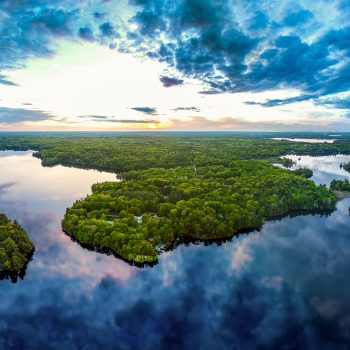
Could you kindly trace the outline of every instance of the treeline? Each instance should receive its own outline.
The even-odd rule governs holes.
[[[198,137],[191,134],[158,134],[138,135],[120,134],[116,137],[110,136],[101,137],[93,136],[85,137],[80,135],[75,137],[65,135],[65,137],[53,136],[4,136],[0,138],[0,150],[32,150],[36,151],[35,155],[42,160],[43,165],[50,166],[59,164],[84,168],[91,168],[113,172],[126,172],[132,170],[142,170],[152,168],[170,168],[180,166],[189,166],[193,164],[197,166],[218,165],[226,166],[234,159],[246,160],[263,159],[275,162],[280,158],[288,154],[311,155],[321,155],[350,154],[350,140],[346,139],[330,143],[304,143],[270,139],[256,136],[252,137],[239,135],[233,135],[209,136],[205,133]]]
[[[293,169],[293,173],[298,175],[301,176],[302,176],[308,179],[312,177],[313,175],[313,171],[307,168],[299,168],[294,170]]]
[[[333,179],[330,184],[330,188],[333,190],[344,191],[350,191],[350,184],[348,180],[349,179],[339,180]]]
[[[301,211],[321,212],[335,209],[336,196],[324,186],[317,186],[311,181],[290,171],[276,167],[265,161],[253,161],[235,160],[224,166],[222,165],[180,167],[169,169],[160,168],[141,171],[131,171],[123,175],[124,182],[107,182],[92,186],[93,194],[79,201],[66,211],[62,224],[64,231],[81,243],[93,247],[106,248],[127,260],[141,263],[156,261],[161,248],[173,241],[177,237],[188,237],[205,240],[229,237],[243,229],[260,227],[267,218],[282,215],[294,210]]]
[[[24,230],[16,221],[12,222],[5,215],[0,213],[0,275],[3,276],[19,274],[26,266],[34,250],[34,246]]]

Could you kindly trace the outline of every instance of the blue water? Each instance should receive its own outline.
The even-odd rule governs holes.
[[[239,236],[221,245],[200,245],[181,246],[170,252],[161,254],[159,263],[151,268],[137,269],[115,258],[83,249],[60,230],[60,222],[66,207],[89,192],[91,183],[116,179],[113,174],[62,167],[43,168],[38,159],[31,157],[30,152],[1,152],[0,157],[0,210],[23,225],[37,248],[23,280],[13,283],[9,280],[0,281],[0,349],[350,349],[350,221],[349,212],[350,200],[346,199],[338,203],[337,211],[327,217],[316,215],[294,217],[266,223],[262,230]],[[316,183],[328,183],[335,176],[348,176],[339,173],[339,157],[310,158],[302,157],[299,162],[314,169]]]

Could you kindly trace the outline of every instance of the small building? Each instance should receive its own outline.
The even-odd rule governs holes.
[[[165,245],[161,242],[160,242],[156,244],[155,248],[158,252],[164,249]]]

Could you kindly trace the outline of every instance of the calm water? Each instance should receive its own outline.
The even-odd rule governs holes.
[[[346,178],[350,179],[350,173],[341,168],[340,167],[340,163],[346,163],[350,161],[350,156],[346,155],[326,156],[318,157],[304,156],[288,155],[285,157],[292,159],[297,163],[290,169],[296,169],[301,167],[305,167],[313,170],[313,180],[318,184],[324,184],[328,185],[332,179],[338,179],[342,180]]]
[[[115,179],[112,174],[61,167],[45,168],[28,153],[2,152],[0,158],[0,210],[21,222],[36,245],[36,251],[24,279],[14,284],[7,280],[0,281],[0,349],[257,349],[350,349],[350,234],[349,199],[339,202],[337,211],[328,217],[310,216],[287,218],[265,224],[261,231],[240,236],[220,246],[190,245],[161,255],[159,264],[152,268],[138,269],[114,258],[85,250],[62,233],[60,222],[66,207],[79,198],[87,194],[92,183]],[[320,169],[320,174],[315,172],[317,182],[329,182],[334,176],[332,171],[340,176],[338,168],[340,157],[314,158],[301,157],[313,170]]]
[[[271,139],[280,140],[284,140],[296,142],[314,143],[334,143],[335,140],[336,142],[336,139],[320,139],[296,138],[273,138]],[[339,135],[331,135],[334,136],[341,136]]]

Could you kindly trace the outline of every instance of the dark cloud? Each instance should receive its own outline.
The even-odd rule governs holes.
[[[74,40],[78,38],[89,41],[103,41],[103,43],[108,44],[118,36],[117,29],[118,23],[113,23],[106,21],[98,27],[96,21],[102,18],[107,6],[110,13],[118,9],[119,5],[114,2],[97,2],[93,3],[87,0],[59,0],[55,1],[43,0],[31,0],[21,1],[3,0],[0,4],[0,45],[1,49],[0,62],[0,84],[15,85],[1,75],[1,71],[22,67],[28,58],[43,57],[48,57],[54,54],[57,39],[70,39]]]
[[[316,98],[316,95],[300,95],[302,96],[298,96],[284,99],[269,99],[263,102],[248,101],[244,103],[246,104],[251,105],[259,105],[265,107],[273,107],[288,104],[310,100]]]
[[[83,39],[89,41],[94,41],[95,39],[93,32],[90,27],[86,26],[84,27],[79,28],[79,36]]]
[[[5,75],[1,74],[0,75],[0,84],[4,85],[13,86],[17,86],[17,84],[9,80]]]
[[[183,85],[184,81],[181,79],[175,77],[161,76],[160,79],[161,83],[162,81],[163,86],[168,88],[169,87]]]
[[[89,120],[96,121],[102,121],[114,123],[118,123],[135,124],[144,124],[151,123],[155,124],[159,123],[159,121],[152,119],[119,119],[114,117],[99,115],[85,115],[83,116],[78,116],[78,118],[88,118]]]
[[[258,92],[273,89],[298,89],[301,93],[299,100],[312,100],[318,103],[318,98],[350,90],[350,25],[349,21],[350,7],[347,1],[341,0],[330,3],[320,1],[325,9],[329,8],[330,16],[335,21],[333,9],[338,8],[337,28],[331,29],[324,12],[309,3],[287,1],[279,5],[279,11],[274,11],[275,2],[270,6],[267,1],[254,2],[250,0],[237,1],[221,0],[191,0],[175,1],[170,4],[168,0],[128,0],[135,12],[128,23],[137,25],[128,30],[116,14],[120,1],[101,1],[93,3],[87,0],[59,0],[54,2],[46,0],[25,0],[25,7],[21,1],[3,0],[0,6],[1,15],[0,32],[0,72],[20,66],[29,58],[53,55],[55,41],[64,38],[97,41],[125,52],[141,54],[163,62],[183,76],[196,78],[206,85],[202,93],[210,94],[230,92]],[[182,79],[163,75],[160,79],[164,86],[169,87],[183,84]],[[281,99],[275,103],[267,101],[266,106],[296,102],[295,99]],[[0,74],[0,83],[14,85],[5,77]]]
[[[55,116],[48,112],[40,110],[34,109],[14,108],[0,107],[0,124],[2,123],[6,124],[19,123],[29,121],[38,121],[50,119]]]
[[[191,106],[193,107],[178,107],[172,110],[177,111],[187,111],[200,112],[200,109],[197,107]]]
[[[159,121],[151,119],[149,120],[144,120],[136,119],[138,120],[130,119],[122,119],[120,120],[108,120],[109,122],[124,123],[128,123],[133,124],[131,123],[141,124],[145,124],[150,123],[155,124],[159,123]]]
[[[148,53],[167,63],[186,75],[198,78],[215,88],[220,79],[220,91],[228,90],[227,81],[223,81],[228,73],[237,76],[246,71],[245,57],[256,47],[257,40],[239,30],[237,23],[233,14],[234,10],[228,1],[190,1],[178,2],[171,6],[167,6],[167,0],[149,1],[133,0],[134,4],[140,5],[140,10],[132,20],[139,25],[141,35],[134,37],[135,44],[140,45],[149,39],[154,41],[161,32],[166,31],[172,40],[168,43],[159,42],[158,50]]]
[[[212,94],[230,92],[262,91],[281,88],[293,88],[301,90],[306,100],[312,93],[316,98],[330,94],[349,90],[349,78],[350,64],[347,58],[349,54],[349,29],[344,22],[343,28],[325,31],[322,35],[310,40],[310,35],[314,29],[326,24],[326,19],[312,12],[312,8],[303,8],[298,5],[282,7],[282,20],[266,9],[265,2],[253,4],[250,0],[232,4],[228,1],[181,1],[167,7],[167,0],[133,0],[132,3],[139,6],[139,10],[133,20],[140,27],[140,35],[134,32],[131,38],[136,46],[147,47],[146,43],[152,43],[149,47],[148,55],[165,62],[185,75],[197,78],[209,86],[201,93]],[[160,39],[161,34],[166,31],[171,39],[166,42]],[[237,15],[242,10],[248,18],[243,23]],[[280,100],[276,103],[281,104],[295,102],[295,100]],[[304,30],[299,29],[301,24],[307,26]],[[275,105],[267,102],[266,106]],[[289,28],[297,28],[294,32]]]
[[[320,101],[317,102],[328,107],[333,108],[343,109],[350,110],[350,99],[349,97],[347,98],[339,98],[327,99]]]
[[[294,27],[294,26],[302,24],[313,18],[313,14],[310,11],[306,10],[299,10],[301,11],[293,12],[291,13],[286,16],[283,21],[283,24],[290,27]]]
[[[116,32],[116,31],[113,25],[109,22],[104,22],[106,23],[101,24],[99,28],[103,36],[110,37],[115,37],[120,35]]]
[[[32,0],[25,1],[25,5],[22,1],[15,1],[5,0],[1,2],[0,9],[1,13],[0,38],[1,53],[0,60],[0,70],[21,67],[26,59],[36,57],[50,56],[53,51],[52,46],[54,38],[67,38],[73,36],[73,29],[76,18],[78,14],[77,9],[70,6],[64,6],[64,2],[60,1],[61,6],[50,6],[50,2],[41,0]]]
[[[106,14],[101,12],[94,12],[94,17],[99,20],[104,18]]]
[[[130,108],[136,111],[141,112],[145,114],[153,115],[157,114],[157,109],[153,107],[132,107],[134,108]]]
[[[257,11],[253,18],[251,18],[248,22],[249,31],[250,30],[252,31],[264,29],[268,26],[269,22],[269,20],[265,13],[261,12],[262,11]]]

